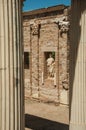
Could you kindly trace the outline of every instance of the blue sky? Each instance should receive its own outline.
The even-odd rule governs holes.
[[[23,11],[28,11],[37,9],[42,8],[46,8],[51,6],[60,5],[58,4],[70,5],[71,1],[72,0],[26,0],[24,3]]]

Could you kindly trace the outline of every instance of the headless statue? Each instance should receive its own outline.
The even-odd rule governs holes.
[[[50,53],[48,60],[47,58],[47,65],[48,77],[54,77],[55,66],[55,62],[54,59]]]

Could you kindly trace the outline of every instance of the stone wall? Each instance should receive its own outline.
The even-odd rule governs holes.
[[[49,12],[49,14],[45,15],[46,12],[47,14],[47,11],[43,13],[42,11],[42,15],[40,15],[36,14],[32,16],[29,16],[29,12],[28,11],[28,15],[23,14],[23,24],[24,50],[25,52],[29,52],[30,56],[29,54],[30,67],[29,69],[25,69],[25,91],[27,96],[31,96],[31,94],[33,98],[34,96],[38,98],[39,97],[44,97],[46,96],[49,100],[49,92],[51,92],[50,95],[52,95],[50,98],[50,100],[55,100],[59,102],[60,91],[63,89],[63,86],[69,87],[68,84],[69,84],[68,69],[68,41],[67,43],[68,33],[67,35],[68,30],[67,25],[68,25],[67,20],[64,20],[67,16],[65,18],[64,11],[66,7],[59,10],[58,11],[58,6],[56,11],[55,9],[55,12]],[[46,56],[45,54],[51,52],[55,52],[55,77],[53,81],[46,80],[46,72],[47,74],[45,67],[46,69]],[[56,84],[56,88],[54,88],[54,84]],[[45,93],[46,90],[46,94],[43,93]],[[48,85],[48,89],[47,87]]]

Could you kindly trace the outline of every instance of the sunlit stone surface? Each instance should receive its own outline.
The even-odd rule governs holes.
[[[72,5],[72,13],[71,30],[71,59],[70,70],[71,68],[70,77],[70,99],[71,97],[70,104],[71,105],[70,112],[70,130],[86,130],[86,1],[84,0],[72,0],[73,4]]]
[[[20,30],[21,26],[21,1],[17,0],[0,0],[0,130],[24,130],[23,111],[23,91],[22,68],[22,49],[21,45],[22,43]]]

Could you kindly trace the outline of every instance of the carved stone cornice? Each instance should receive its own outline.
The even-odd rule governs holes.
[[[59,27],[60,35],[64,34],[62,33],[67,33],[69,30],[70,26],[70,22],[65,19],[61,21],[59,21],[58,25]]]
[[[60,21],[59,24],[59,29],[63,32],[68,32],[69,28],[69,24],[70,26],[69,21]]]

